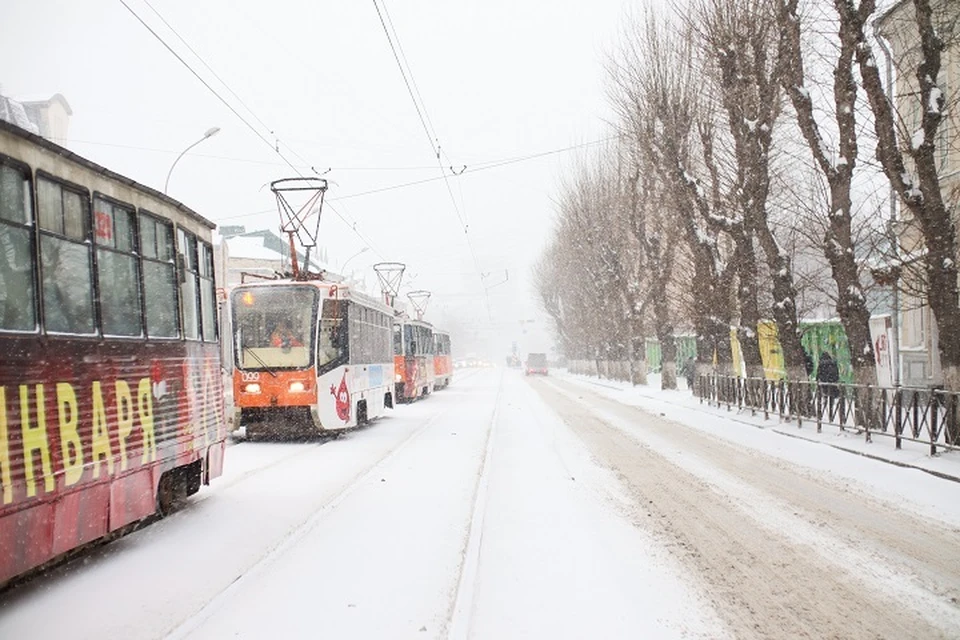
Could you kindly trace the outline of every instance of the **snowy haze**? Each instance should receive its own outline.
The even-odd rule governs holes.
[[[410,287],[434,292],[427,318],[457,330],[462,349],[485,350],[498,359],[516,340],[522,352],[548,349],[550,341],[533,295],[529,268],[542,247],[554,213],[551,197],[570,151],[480,171],[485,164],[591,142],[607,135],[603,61],[616,40],[624,10],[623,0],[444,3],[423,0],[385,3],[442,150],[442,164],[468,171],[444,183],[435,153],[408,94],[373,2],[323,3],[295,0],[267,3],[248,1],[125,0],[128,5],[199,72],[235,109],[304,174],[330,169],[330,201],[346,222],[327,208],[320,228],[331,266],[342,264],[366,245],[351,225],[368,241],[371,249],[353,259],[349,270],[365,270],[368,284],[376,282],[369,265],[382,260],[407,262]],[[6,0],[0,42],[0,85],[5,96],[34,99],[62,92],[73,109],[67,148],[159,190],[176,155],[215,125],[222,130],[181,159],[170,180],[169,194],[219,224],[244,224],[248,230],[277,227],[278,220],[268,182],[295,174],[282,158],[212,94],[117,0]],[[227,84],[220,82],[151,9],[151,5]],[[368,191],[431,178],[425,184],[364,195]],[[509,282],[490,290],[488,312],[482,283],[501,282],[509,271]]]

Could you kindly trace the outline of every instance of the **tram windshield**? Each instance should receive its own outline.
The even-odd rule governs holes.
[[[233,293],[233,318],[236,329],[237,353],[237,366],[242,369],[253,370],[265,370],[277,368],[304,368],[312,365],[314,327],[317,302],[317,292],[314,288],[305,286],[245,288]]]

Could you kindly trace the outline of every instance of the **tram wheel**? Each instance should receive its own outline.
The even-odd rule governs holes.
[[[158,487],[157,496],[157,507],[161,516],[165,517],[179,510],[186,503],[189,489],[187,475],[180,469],[173,469],[162,474]]]

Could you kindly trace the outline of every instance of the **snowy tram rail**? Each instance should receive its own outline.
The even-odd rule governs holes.
[[[178,513],[8,592],[0,604],[0,637],[218,638],[223,637],[580,638],[957,637],[960,626],[960,553],[956,545],[960,509],[942,510],[956,485],[943,479],[806,442],[731,422],[712,409],[686,408],[659,400],[653,413],[636,408],[630,392],[597,387],[575,377],[527,378],[519,370],[467,370],[450,390],[325,443],[244,442],[231,447],[224,477]],[[109,591],[112,615],[104,617],[98,605]],[[907,491],[923,497],[908,504],[899,497]],[[44,615],[54,609],[70,615]]]

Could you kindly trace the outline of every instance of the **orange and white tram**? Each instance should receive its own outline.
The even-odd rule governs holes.
[[[392,345],[393,309],[345,285],[327,281],[284,279],[240,285],[231,294],[235,361],[234,380],[235,424],[245,427],[249,436],[266,431],[277,435],[340,431],[377,418],[394,405],[394,369]]]
[[[445,331],[434,329],[434,340],[435,344],[434,353],[434,367],[435,389],[443,389],[451,384],[453,373],[453,364],[452,359],[450,334]]]
[[[0,121],[0,585],[63,554],[158,512],[167,512],[222,472],[226,437],[211,238],[214,224],[176,201],[13,125]]]
[[[434,391],[436,379],[434,369],[434,352],[435,348],[434,331],[431,324],[424,321],[398,317],[394,326],[394,346],[395,390],[396,398],[401,402],[410,402],[428,395]]]

